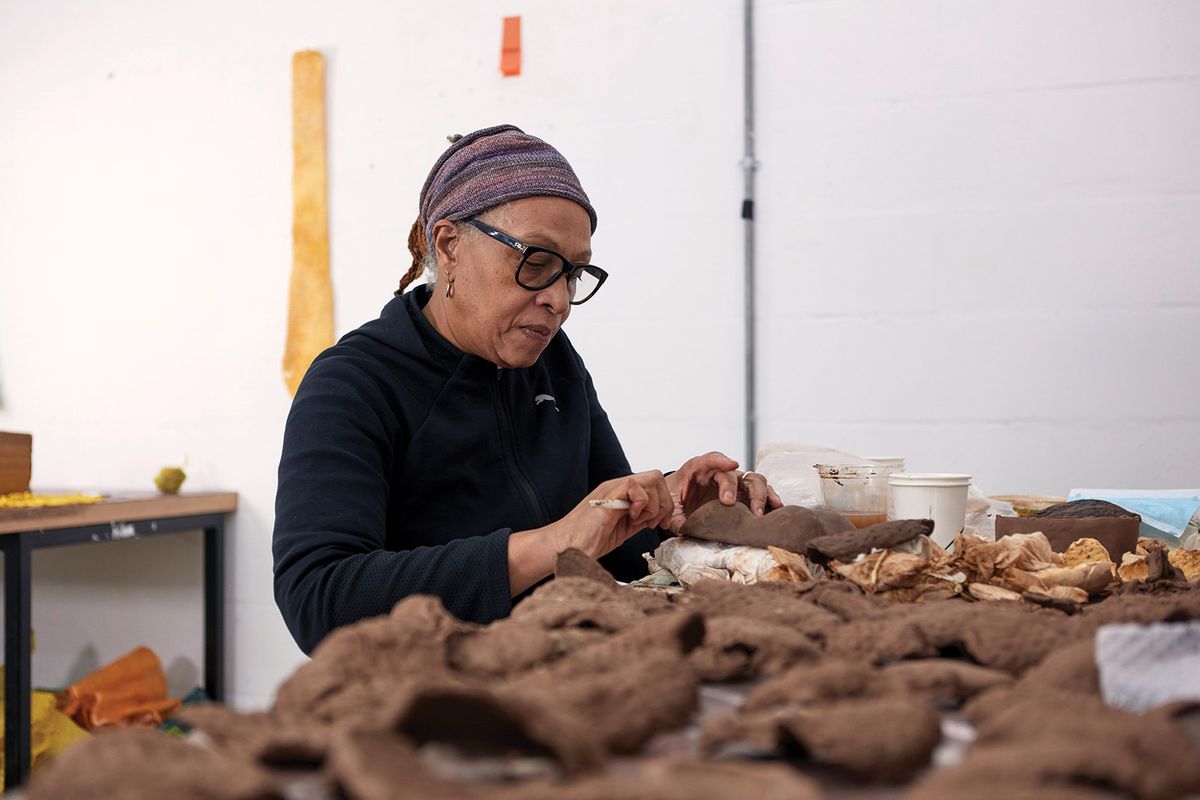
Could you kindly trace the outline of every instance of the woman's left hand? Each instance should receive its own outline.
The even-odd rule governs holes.
[[[717,499],[724,505],[731,506],[740,501],[748,506],[756,516],[762,516],[768,508],[783,507],[783,502],[761,474],[753,472],[738,473],[738,462],[719,452],[711,452],[688,460],[677,471],[665,477],[671,493],[679,501],[677,508],[683,510],[672,519],[671,529],[676,532],[690,514],[706,502]]]

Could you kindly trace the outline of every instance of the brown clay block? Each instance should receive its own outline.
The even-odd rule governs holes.
[[[774,546],[797,553],[803,553],[812,539],[845,530],[853,529],[853,525],[838,513],[827,511],[817,511],[797,506],[786,506],[772,511],[760,517],[754,515],[747,506],[739,503],[732,506],[726,506],[715,500],[703,505],[690,515],[680,530],[680,534],[689,537],[735,545],[762,547]]]
[[[29,491],[31,477],[32,435],[26,434],[0,432],[0,494]]]
[[[912,539],[919,535],[929,535],[935,526],[932,520],[895,520],[870,526],[860,530],[854,529],[813,539],[808,546],[810,556],[817,560],[834,559],[847,562],[853,560],[859,554],[869,552],[874,549],[887,549]]]
[[[553,758],[568,774],[598,767],[604,759],[604,750],[593,725],[583,717],[532,696],[518,697],[480,687],[429,689],[413,695],[407,703],[397,708],[390,728],[418,745],[433,742],[448,744],[463,752],[478,755],[502,755],[517,753],[528,756]]]
[[[171,718],[204,732],[213,748],[240,757],[248,756],[266,766],[318,766],[325,760],[332,729],[328,726],[302,719],[282,719],[265,712],[240,713],[219,703],[203,703],[184,706]]]
[[[1008,673],[958,660],[936,658],[928,659],[903,660],[884,667],[881,673],[885,682],[902,692],[928,698],[938,703],[959,704],[987,690],[1012,685],[1014,680]]]
[[[706,620],[704,643],[689,654],[689,664],[705,682],[721,682],[747,680],[763,675],[777,674],[797,663],[816,661],[821,657],[821,650],[807,636],[789,626],[750,617],[722,616]]]
[[[616,634],[510,679],[498,692],[518,702],[549,708],[579,720],[614,753],[634,753],[655,734],[684,725],[696,709],[698,678],[687,666],[686,656],[704,642],[705,626],[700,614],[678,611],[646,617],[640,625]]]
[[[799,664],[755,687],[746,698],[742,708],[743,712],[774,711],[794,705],[809,705],[847,698],[878,696],[889,690],[880,679],[881,672],[865,663],[832,659]]]
[[[835,766],[865,780],[896,782],[908,779],[927,765],[941,737],[940,719],[933,707],[924,699],[891,695],[878,698],[844,700],[823,706],[782,712],[779,716],[781,743],[788,749],[800,750],[816,762]]]
[[[471,798],[499,798],[504,796],[503,792],[488,793],[489,785],[477,786],[444,778],[426,766],[405,737],[371,731],[354,731],[345,733],[333,742],[327,768],[338,787],[340,796],[355,800],[467,800]]]
[[[278,689],[273,709],[276,714],[330,723],[353,715],[378,713],[379,699],[375,695],[382,692],[384,697],[410,690],[406,683],[419,683],[450,676],[446,661],[446,642],[452,633],[474,630],[478,627],[461,622],[447,612],[438,598],[416,595],[402,600],[388,616],[375,617],[333,631],[314,651],[312,659],[298,668]]]
[[[591,777],[565,786],[560,793],[524,795],[523,800],[644,800],[725,800],[729,798],[745,797],[760,800],[816,800],[823,796],[817,785],[787,765],[733,762],[693,761],[673,759],[663,759],[641,764],[636,772]]]
[[[1132,552],[1138,544],[1138,528],[1142,518],[1104,500],[1075,500],[1044,509],[1032,517],[996,517],[996,539],[1013,534],[1031,534],[1039,529],[1050,542],[1050,547],[1057,553],[1064,553],[1077,539],[1094,539],[1103,544],[1114,564],[1121,564],[1121,554]]]
[[[34,773],[28,796],[31,800],[90,800],[101,797],[129,800],[158,800],[163,797],[183,800],[284,800],[284,793],[267,774],[248,761],[148,729],[125,728],[100,731],[95,737],[78,742],[57,757],[45,768]]]
[[[819,634],[841,622],[838,616],[818,606],[793,590],[793,585],[775,583],[737,584],[726,581],[705,580],[694,585],[686,592],[678,596],[676,604],[701,613],[706,620],[722,616],[750,617],[786,625],[810,635]]]
[[[1054,691],[1100,697],[1099,670],[1095,662],[1095,637],[1090,635],[1075,642],[1055,649],[1037,665],[1024,673],[1016,685],[1018,695]],[[980,716],[986,716],[986,708]]]
[[[1088,800],[1111,800],[1134,797],[1143,800],[1185,796],[1181,793],[1163,794],[1141,790],[1139,777],[1157,771],[1158,759],[1148,763],[1136,761],[1120,746],[1093,741],[1047,740],[1039,739],[986,747],[973,746],[962,763],[948,768],[932,771],[905,795],[906,800]],[[1152,789],[1158,790],[1160,784],[1155,782]]]

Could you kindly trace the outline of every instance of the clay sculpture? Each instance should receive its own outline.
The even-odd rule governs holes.
[[[808,551],[811,558],[818,561],[826,561],[832,559],[843,561],[850,561],[860,554],[869,552],[876,549],[881,550],[890,548],[908,541],[920,535],[929,535],[935,526],[932,520],[921,520],[897,520],[880,523],[863,529],[852,529],[816,538],[808,542]]]
[[[798,506],[786,506],[757,517],[742,503],[726,506],[715,500],[703,505],[690,515],[680,530],[680,535],[734,545],[761,547],[773,546],[798,553],[804,553],[810,541],[819,537],[853,530],[854,526],[843,515],[827,510],[814,510]]]

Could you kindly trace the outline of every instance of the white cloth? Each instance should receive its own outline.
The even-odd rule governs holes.
[[[1181,623],[1127,624],[1106,625],[1099,628],[1096,638],[1096,659],[1103,698],[1107,704],[1130,711],[1139,712],[1177,700],[1200,700],[1200,621]]]

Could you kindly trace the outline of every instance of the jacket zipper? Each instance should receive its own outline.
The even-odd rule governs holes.
[[[536,525],[542,526],[548,523],[548,515],[541,503],[532,484],[521,467],[516,455],[515,444],[516,436],[512,426],[511,417],[505,404],[502,390],[502,368],[497,366],[497,381],[495,385],[495,397],[501,440],[502,456],[508,464],[511,474],[526,502]]]

